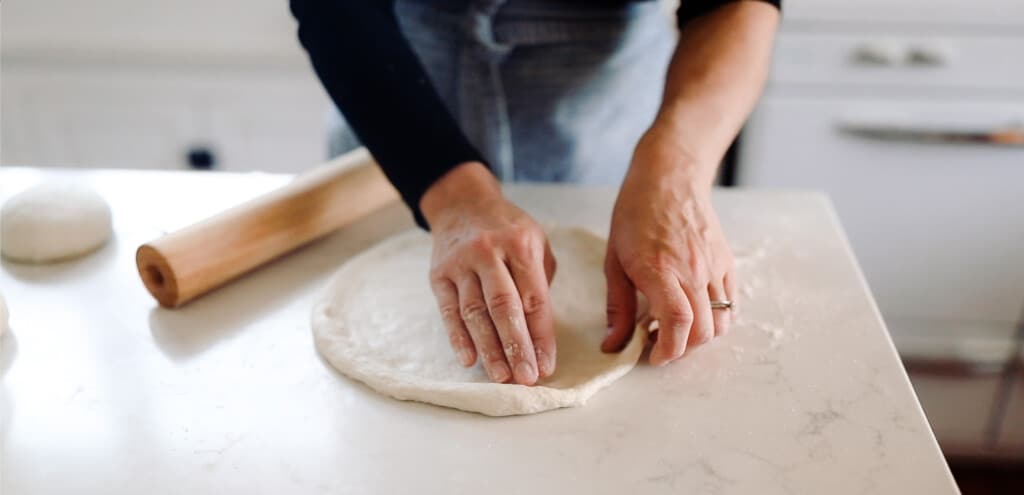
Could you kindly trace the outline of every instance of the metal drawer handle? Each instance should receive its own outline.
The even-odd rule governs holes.
[[[907,52],[904,60],[907,65],[922,67],[940,67],[946,65],[948,56],[944,51],[936,47],[912,46]]]
[[[850,53],[850,59],[855,65],[874,67],[883,67],[895,65],[899,58],[898,50],[889,44],[873,42],[867,42],[859,45]]]
[[[926,129],[886,125],[844,123],[839,125],[840,131],[853,135],[866,138],[893,141],[957,144],[967,143],[976,144],[986,144],[1002,146],[1024,146],[1024,126],[1018,125],[1013,125],[998,129],[988,130]]]

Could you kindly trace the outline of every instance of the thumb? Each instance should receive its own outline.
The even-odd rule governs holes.
[[[607,301],[606,305],[608,330],[605,338],[601,346],[602,351],[608,353],[620,351],[631,336],[635,328],[636,300],[636,290],[624,271],[617,257],[614,252],[610,251],[606,254],[605,271],[607,286]]]

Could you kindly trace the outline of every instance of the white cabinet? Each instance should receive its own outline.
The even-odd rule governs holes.
[[[1002,404],[1007,396],[1007,373],[1019,338],[1024,304],[1024,146],[994,143],[985,136],[1024,135],[1024,17],[993,13],[1019,11],[1022,4],[988,0],[967,7],[944,1],[929,3],[918,18],[904,15],[924,4],[907,0],[843,4],[827,0],[817,4],[793,2],[779,38],[768,89],[741,135],[737,183],[742,186],[823,190],[830,195],[941,445],[951,455],[1024,457],[1024,449],[1001,448],[1020,439],[1024,413],[1024,399],[1017,399],[1005,419]],[[977,342],[989,350],[978,354]]]
[[[284,75],[262,70],[215,71],[206,69],[174,70],[167,68],[106,67],[58,67],[48,66],[5,68],[3,82],[2,163],[12,165],[124,168],[187,168],[189,149],[207,149],[214,155],[217,169],[299,172],[324,160],[326,150],[326,114],[330,103],[311,71]]]
[[[1004,325],[1014,329],[1024,303],[1024,148],[989,144],[956,145],[878,140],[860,136],[845,129],[852,123],[905,128],[994,129],[1024,121],[1024,102],[999,100],[974,102],[916,101],[907,98],[847,96],[832,98],[775,95],[765,98],[750,121],[743,142],[739,184],[762,187],[823,189],[830,194],[881,308],[895,333],[900,319],[931,321],[935,325],[958,325],[969,331],[973,326]]]
[[[827,30],[838,27],[860,29],[866,32],[876,32],[879,27],[890,30],[931,28],[961,30],[978,29],[988,32],[1018,29],[1024,25],[1024,3],[1017,0],[783,0],[786,24],[808,29]]]
[[[185,1],[174,2],[98,0],[85,7],[71,0],[34,0],[3,5],[3,27],[0,138],[0,164],[9,165],[127,168],[187,168],[189,151],[209,152],[217,169],[300,172],[324,160],[326,153],[326,115],[331,105],[299,45],[287,2],[276,0]]]
[[[2,19],[4,62],[49,61],[71,64],[130,61],[139,66],[174,64],[179,66],[214,65],[225,67],[254,66],[296,67],[302,64],[302,52],[295,34],[295,23],[288,8],[289,0],[88,0],[16,0],[3,2]]]
[[[937,33],[906,35],[899,32],[861,35],[841,32],[782,32],[777,39],[771,79],[773,88],[788,92],[799,89],[801,94],[818,93],[823,89],[851,94],[868,92],[874,94],[904,90],[911,99],[935,95],[936,90],[956,91],[977,90],[988,91],[989,95],[974,93],[971,98],[996,96],[1001,92],[1020,92],[1024,87],[1024,66],[1021,62],[1021,55],[1024,51],[1024,24],[1015,34],[960,37],[947,36]]]
[[[195,126],[194,110],[189,106],[189,98],[179,92],[167,94],[149,84],[96,74],[50,70],[9,70],[5,68],[2,90],[3,106],[3,137],[2,162],[7,165],[87,166],[121,168],[184,168],[183,147],[195,137],[204,133]]]

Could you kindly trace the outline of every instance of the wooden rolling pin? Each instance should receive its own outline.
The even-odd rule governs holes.
[[[399,195],[365,149],[359,149],[337,158],[297,178],[287,185],[190,226],[140,246],[136,256],[138,271],[146,287],[163,307],[177,307],[222,285],[280,256],[360,218],[398,199]]]

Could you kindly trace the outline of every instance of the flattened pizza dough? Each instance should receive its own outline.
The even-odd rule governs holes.
[[[557,334],[557,373],[533,386],[491,383],[479,363],[469,369],[461,366],[451,348],[427,279],[432,241],[426,232],[412,231],[400,234],[351,259],[338,271],[313,309],[312,322],[315,343],[320,353],[340,372],[364,383],[379,392],[398,399],[418,401],[495,416],[527,414],[584,404],[591,396],[632,369],[643,350],[647,332],[637,330],[625,349],[617,354],[603,354],[599,347],[605,332],[605,281],[602,269],[605,243],[600,237],[579,228],[553,228],[548,237],[559,265],[550,291]]]

